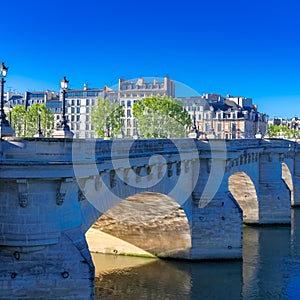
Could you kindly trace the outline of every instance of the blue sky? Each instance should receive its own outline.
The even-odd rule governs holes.
[[[10,67],[5,88],[22,92],[28,90],[59,89],[59,81],[65,74],[70,81],[70,88],[81,88],[86,81],[92,87],[100,87],[117,83],[119,76],[127,79],[153,76],[162,77],[166,75],[190,87],[200,93],[214,93],[240,95],[253,98],[253,102],[259,105],[259,110],[273,116],[291,117],[300,115],[300,0],[227,0],[196,0],[174,1],[153,0],[149,1],[107,1],[95,0],[75,1],[71,0],[17,1],[1,1],[1,14],[2,18],[0,58]]]

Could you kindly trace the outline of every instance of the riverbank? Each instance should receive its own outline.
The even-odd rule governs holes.
[[[155,256],[148,252],[127,242],[108,234],[94,228],[90,228],[86,233],[86,237],[89,247],[90,252],[94,253],[98,253],[118,255],[125,255],[156,258]]]

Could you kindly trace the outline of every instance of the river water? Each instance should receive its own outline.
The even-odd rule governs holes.
[[[137,300],[142,299],[153,300],[166,299],[179,300],[218,299],[222,300],[249,299],[257,299],[261,300],[268,299],[300,299],[300,209],[292,209],[292,226],[284,226],[244,227],[243,238],[243,261],[192,262],[188,261],[162,260],[150,258],[130,257],[99,254],[93,254],[97,274],[96,281],[96,299]]]

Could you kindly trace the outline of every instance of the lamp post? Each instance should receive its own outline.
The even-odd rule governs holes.
[[[1,113],[0,120],[0,137],[14,136],[14,131],[11,127],[9,121],[6,119],[6,115],[4,111],[4,83],[6,82],[5,80],[6,74],[7,76],[8,67],[5,66],[5,65],[3,61],[0,67],[1,85],[0,95],[1,101],[0,115]]]
[[[62,93],[62,122],[61,124],[62,128],[66,128],[67,130],[71,130],[70,129],[67,123],[65,108],[65,101],[66,89],[67,91],[69,81],[65,78],[67,77],[65,75],[61,81],[60,80],[60,85]]]
[[[70,129],[69,125],[67,124],[68,122],[66,116],[66,108],[65,110],[66,103],[65,105],[66,92],[68,88],[68,84],[69,82],[66,78],[66,76],[65,75],[61,81],[60,79],[60,84],[62,100],[62,117],[60,121],[57,125],[56,131],[54,132],[53,137],[60,138],[72,138],[74,134]]]
[[[195,133],[197,131],[196,122],[196,103],[193,103],[193,129]]]
[[[192,108],[193,106],[193,125],[192,130],[188,135],[189,138],[199,138],[199,134],[196,123],[196,103],[193,103]]]
[[[263,137],[260,129],[260,115],[261,114],[257,113],[257,131],[255,135],[255,138],[260,139],[264,138]]]
[[[41,112],[42,111],[38,110],[38,114],[37,127],[37,133],[33,136],[38,138],[42,138],[44,137],[41,129]]]

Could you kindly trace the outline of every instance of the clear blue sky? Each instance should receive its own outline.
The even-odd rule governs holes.
[[[7,0],[1,2],[1,39],[0,57],[9,67],[6,87],[20,91],[30,90],[59,89],[59,81],[65,74],[70,81],[70,88],[81,88],[86,80],[91,87],[100,87],[117,83],[119,76],[127,79],[152,76],[162,77],[166,75],[189,86],[200,94],[209,92],[244,96],[253,98],[254,103],[258,104],[260,110],[272,116],[292,117],[300,115],[300,0],[205,0],[165,1],[161,0],[141,1],[87,0],[83,1],[65,0],[35,0]]]

